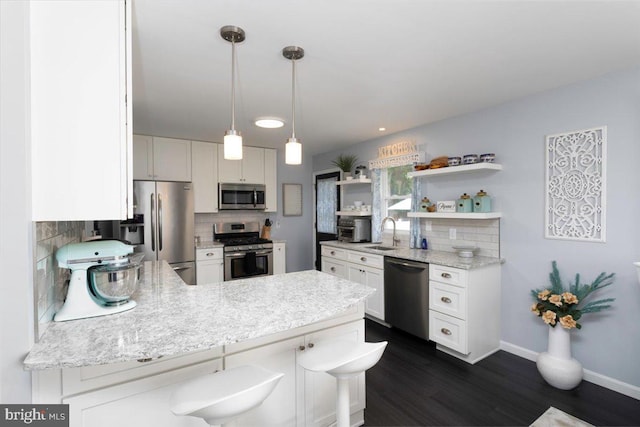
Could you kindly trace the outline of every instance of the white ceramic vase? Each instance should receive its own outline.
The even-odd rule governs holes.
[[[571,339],[570,330],[564,328],[559,324],[554,327],[548,327],[549,331],[548,342],[548,351],[539,354],[536,361],[538,370],[547,383],[559,389],[568,390],[575,388],[581,381],[583,377],[583,369],[581,363],[571,356]]]

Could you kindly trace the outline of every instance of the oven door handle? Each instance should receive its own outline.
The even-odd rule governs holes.
[[[260,251],[255,251],[235,252],[225,253],[224,256],[226,258],[242,258],[249,252],[255,252],[256,255],[268,255],[273,253],[273,251],[271,250],[258,250]]]

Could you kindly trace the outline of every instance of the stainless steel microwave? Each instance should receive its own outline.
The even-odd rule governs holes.
[[[219,183],[219,210],[265,210],[265,185],[259,184],[243,184]]]

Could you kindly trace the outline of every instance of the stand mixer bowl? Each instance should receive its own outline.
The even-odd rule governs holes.
[[[119,305],[127,302],[136,290],[139,282],[142,254],[131,255],[128,262],[124,264],[106,264],[90,267],[87,271],[88,284],[92,294],[106,305],[111,306]]]

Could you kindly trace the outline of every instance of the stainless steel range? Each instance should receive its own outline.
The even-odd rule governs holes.
[[[256,222],[214,223],[213,238],[224,245],[224,281],[260,276],[273,275],[273,244],[271,240],[260,238],[260,223]]]

